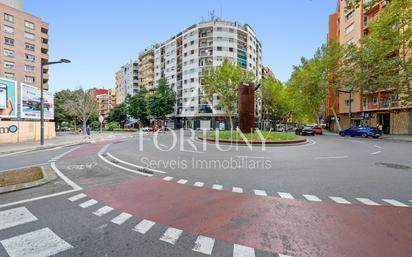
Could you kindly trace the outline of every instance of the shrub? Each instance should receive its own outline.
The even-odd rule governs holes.
[[[100,122],[98,121],[92,121],[91,124],[92,129],[96,130],[100,128]]]
[[[108,130],[110,131],[114,131],[117,127],[118,129],[118,122],[109,122],[108,125]]]

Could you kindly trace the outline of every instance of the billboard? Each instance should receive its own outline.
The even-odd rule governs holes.
[[[20,117],[30,119],[40,119],[41,102],[40,99],[40,89],[21,83],[21,100]],[[54,98],[52,93],[48,91],[43,91],[44,97],[44,119],[54,119]]]
[[[17,118],[17,86],[16,82],[8,79],[2,78],[0,78],[0,117],[3,118]]]

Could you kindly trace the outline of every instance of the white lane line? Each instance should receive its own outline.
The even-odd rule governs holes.
[[[0,155],[0,159],[2,157],[5,157],[18,154],[27,152],[30,150],[22,150],[24,151],[20,151],[6,154]]]
[[[76,201],[83,198],[87,196],[86,194],[82,193],[75,195],[67,199],[70,200],[72,202]]]
[[[330,199],[337,203],[342,204],[351,204],[351,202],[350,202],[345,199],[341,197],[334,197],[332,196],[328,198],[330,198]]]
[[[197,187],[203,187],[204,185],[204,183],[202,182],[198,182],[194,183],[194,186]]]
[[[152,228],[155,224],[155,222],[148,220],[146,220],[144,219],[133,228],[133,230],[142,234],[144,234]]]
[[[104,146],[98,153],[99,158],[108,164],[117,168],[130,172],[141,175],[146,176],[152,176],[154,175],[150,174],[126,168],[111,162],[105,158],[104,159],[103,154],[106,150],[111,144],[107,144],[109,145]]]
[[[169,148],[170,147],[164,144],[160,144],[158,145],[165,148]]]
[[[181,179],[177,181],[177,183],[182,184],[186,184],[188,181],[189,180]]]
[[[377,206],[381,205],[367,198],[356,198],[357,200],[367,205]]]
[[[222,185],[214,184],[212,187],[212,189],[218,190],[222,190],[223,188],[223,186]]]
[[[232,192],[239,193],[243,193],[243,189],[239,187],[233,187],[232,190]]]
[[[207,255],[211,255],[214,246],[215,240],[214,238],[211,238],[204,236],[199,235],[196,241],[192,250],[196,252],[202,253]]]
[[[330,157],[324,156],[326,157],[316,157],[313,159],[320,160],[335,159],[345,159],[349,157],[347,156],[328,156]]]
[[[122,213],[111,220],[111,222],[115,224],[120,225],[127,221],[128,219],[132,217],[132,215],[124,212]]]
[[[108,206],[104,206],[100,208],[94,212],[92,213],[98,216],[102,216],[108,213],[113,210],[113,208]]]
[[[70,244],[65,241],[58,236],[51,230],[48,228],[45,228],[3,240],[0,242],[3,246],[7,252],[10,257],[45,257],[55,255],[59,253],[67,250],[73,248]]]
[[[382,153],[382,151],[376,151],[378,152],[369,153],[372,155],[376,155]]]
[[[171,244],[174,245],[181,235],[183,231],[175,228],[168,228],[165,232],[160,239],[160,240]]]
[[[373,146],[379,149],[383,149],[383,147],[376,145]]]
[[[260,196],[267,196],[267,193],[263,190],[254,190],[254,194]]]
[[[294,198],[290,193],[278,192],[278,194],[281,198],[290,199],[294,199]]]
[[[107,152],[107,155],[111,158],[119,162],[130,166],[133,167],[137,168],[141,170],[147,170],[152,172],[157,173],[165,174],[166,172],[158,170],[148,168],[141,166],[128,162],[127,162],[116,157],[111,154],[112,153]]]
[[[255,257],[255,252],[253,248],[247,247],[242,245],[234,244],[233,253],[233,257]]]
[[[317,202],[321,202],[322,200],[316,196],[314,195],[303,195],[307,200]]]
[[[79,190],[83,188],[81,187],[71,180],[66,176],[56,167],[55,162],[53,162],[50,164],[55,173],[67,184],[73,188],[75,190]]]
[[[403,203],[396,200],[390,199],[382,199],[382,201],[384,201],[394,206],[399,207],[409,207],[409,206]]]
[[[170,181],[174,179],[173,177],[167,176],[168,177],[164,177],[163,180],[166,181]]]
[[[82,208],[86,208],[89,207],[98,203],[96,200],[92,199],[89,200],[78,205]]]
[[[25,207],[20,207],[12,209],[8,210],[2,211],[0,213],[0,230],[6,229],[9,228],[23,224],[35,221],[38,219]]]

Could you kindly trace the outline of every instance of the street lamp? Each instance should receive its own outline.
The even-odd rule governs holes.
[[[67,59],[60,59],[59,61],[47,62],[42,62],[41,65],[40,89],[41,93],[40,100],[41,104],[40,119],[41,124],[40,125],[41,129],[40,140],[40,144],[43,145],[44,145],[44,105],[43,86],[43,67],[46,66],[55,64],[66,63],[70,63],[71,61]]]
[[[349,95],[349,124],[351,128],[352,126],[352,95],[353,89],[351,88],[348,90],[337,90],[340,92],[344,93],[348,93]]]

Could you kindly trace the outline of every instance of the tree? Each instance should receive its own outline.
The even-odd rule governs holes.
[[[68,96],[62,105],[65,112],[75,119],[81,121],[83,126],[83,134],[87,133],[86,132],[86,125],[91,116],[98,114],[98,105],[96,101],[92,97],[89,93],[80,88],[80,89],[73,91],[69,91]]]
[[[236,63],[231,61],[227,58],[225,58],[221,66],[217,66],[206,69],[203,70],[203,77],[202,82],[205,95],[209,102],[213,102],[213,95],[219,95],[219,103],[212,107],[222,108],[226,117],[229,121],[232,130],[233,128],[233,118],[236,107],[237,99],[237,92],[239,84],[243,82],[246,83],[254,82],[255,78],[252,73],[243,71],[241,67]]]
[[[115,122],[119,123],[121,127],[124,127],[128,119],[127,113],[128,115],[128,109],[126,103],[121,103],[117,105],[112,109],[110,111],[108,117],[108,122]]]
[[[142,89],[139,93],[131,97],[130,97],[129,101],[128,112],[130,116],[138,120],[139,120],[139,126],[142,127],[148,120],[148,116],[147,103],[146,105],[147,99],[147,93],[146,91]]]
[[[158,119],[165,121],[167,115],[172,114],[174,111],[176,96],[175,92],[170,88],[165,78],[161,78],[154,92],[148,96],[147,103],[147,107],[149,115],[153,116]]]
[[[62,122],[69,122],[73,121],[74,118],[70,115],[70,113],[65,111],[64,108],[64,103],[71,95],[71,91],[69,90],[62,90],[57,92],[56,92],[54,96],[54,106],[55,104],[54,113],[54,119],[59,128],[60,127]]]

